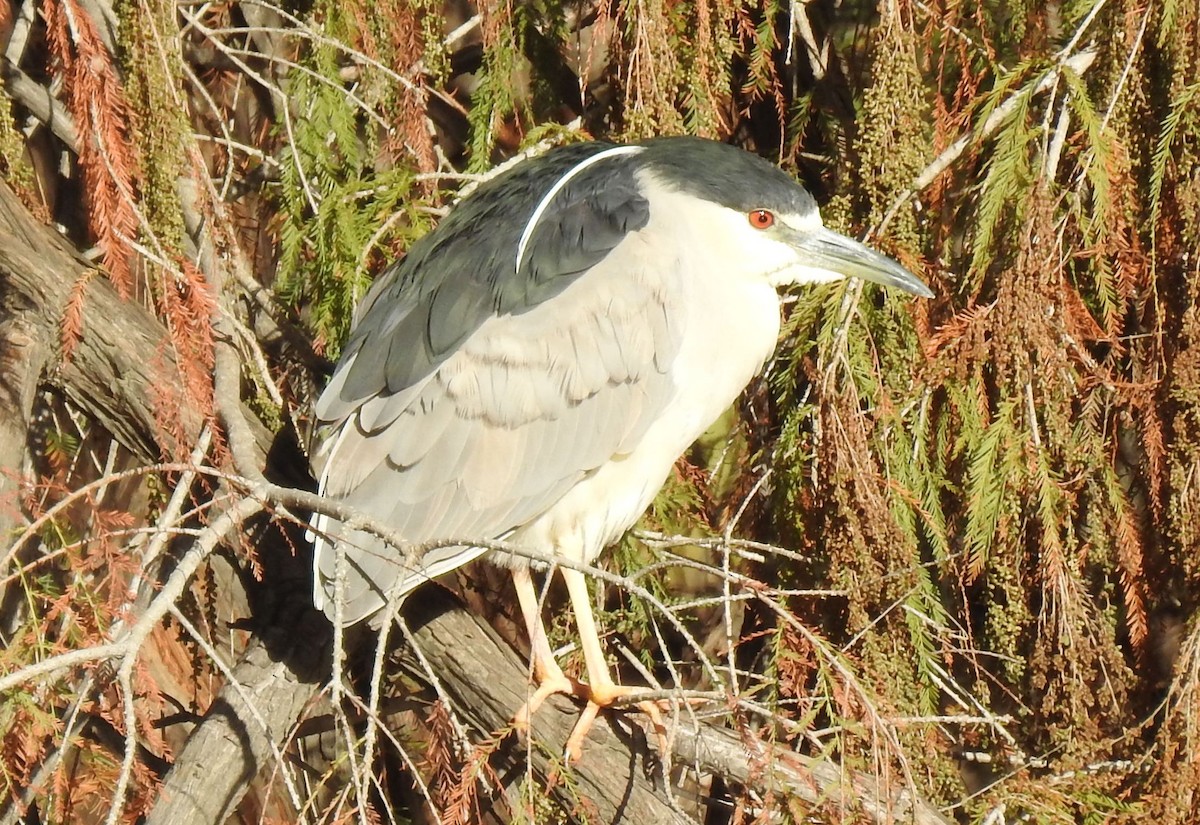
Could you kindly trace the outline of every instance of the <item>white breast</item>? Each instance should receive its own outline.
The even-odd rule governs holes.
[[[632,451],[617,456],[574,487],[550,509],[511,535],[511,541],[587,564],[631,527],[648,507],[678,459],[735,400],[773,352],[779,333],[779,300],[774,289],[744,256],[745,250],[732,243],[724,247],[718,239],[727,236],[714,227],[697,226],[684,236],[676,265],[663,275],[672,281],[664,286],[676,297],[671,306],[683,331],[678,353],[669,370],[678,392]],[[651,202],[656,206],[643,236],[652,238],[663,222],[672,223],[671,231],[679,234],[672,193],[657,193]],[[640,242],[633,235],[626,242]]]

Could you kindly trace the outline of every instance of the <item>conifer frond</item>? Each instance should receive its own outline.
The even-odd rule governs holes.
[[[764,377],[669,479],[646,518],[655,533],[628,536],[596,571],[599,610],[623,681],[728,693],[728,702],[687,710],[742,737],[746,751],[825,761],[859,793],[870,776],[886,813],[900,787],[965,820],[1138,821],[1191,825],[1193,807],[1177,801],[1200,781],[1200,635],[1189,631],[1200,609],[1200,288],[1195,266],[1200,237],[1199,5],[1189,3],[905,4],[636,0],[594,4],[359,0],[95,3],[44,0],[40,18],[0,7],[0,29],[10,33],[0,127],[0,171],[62,242],[96,252],[117,289],[150,310],[167,330],[141,356],[156,376],[144,393],[166,466],[131,456],[96,423],[116,414],[68,385],[98,349],[88,330],[101,282],[67,284],[50,341],[79,362],[42,370],[26,457],[38,474],[0,503],[0,534],[16,523],[20,541],[0,549],[0,678],[11,683],[63,652],[86,654],[159,609],[132,669],[115,659],[17,682],[0,711],[0,793],[28,805],[27,819],[137,821],[160,803],[157,772],[190,734],[170,718],[205,714],[246,640],[241,621],[263,619],[243,583],[273,574],[270,553],[302,551],[281,499],[263,523],[222,534],[230,549],[163,591],[193,541],[260,502],[235,499],[213,381],[218,319],[255,367],[241,393],[271,391],[268,405],[236,396],[223,403],[283,428],[277,451],[303,432],[326,366],[314,352],[336,357],[361,294],[457,199],[457,185],[540,140],[627,139],[687,131],[738,144],[777,162],[814,192],[826,225],[862,237],[932,285],[932,301],[838,284],[796,290],[785,298],[781,344]],[[300,775],[288,749],[257,775],[243,810],[287,822],[384,821],[595,822],[588,791],[548,746],[517,747],[443,701],[416,713],[407,703],[358,740],[361,709],[339,702],[333,761]],[[676,764],[697,792],[695,818],[834,821],[859,811],[782,798],[757,762],[750,775],[711,784]],[[525,638],[486,573],[467,571],[450,583],[521,650]],[[981,790],[964,786],[961,753],[992,760]],[[379,695],[425,696],[406,677],[372,685]],[[551,623],[555,643],[575,635],[562,616]],[[25,464],[0,474],[0,486],[23,476]],[[562,656],[568,672],[582,666],[577,649]]]
[[[79,126],[79,158],[91,232],[101,250],[108,275],[123,297],[130,298],[134,289],[130,243],[137,237],[139,222],[133,205],[139,193],[141,176],[140,161],[134,150],[129,131],[131,112],[112,57],[103,43],[89,14],[74,0],[55,0],[46,4],[47,37],[69,96],[69,107]]]
[[[1006,126],[1002,127],[986,163],[986,171],[982,182],[972,241],[972,256],[969,267],[977,283],[981,281],[995,258],[994,238],[1000,226],[1001,220],[1007,216],[1016,224],[1022,221],[1022,206],[1032,180],[1030,151],[1037,134],[1026,123],[1029,114],[1027,98],[1022,97]]]
[[[969,446],[964,493],[966,497],[964,539],[967,551],[966,580],[970,583],[977,579],[987,568],[992,549],[1002,537],[1001,533],[1006,529],[1003,522],[1011,507],[1009,467],[1005,454],[1011,450],[1016,434],[1012,425],[1017,401],[1007,401],[982,431],[978,438]]]
[[[1168,172],[1168,166],[1172,160],[1172,151],[1179,129],[1196,116],[1197,102],[1200,98],[1200,79],[1184,87],[1180,93],[1170,101],[1170,107],[1164,119],[1156,141],[1151,159],[1151,169],[1148,200],[1149,208],[1149,223],[1152,228],[1156,226],[1162,205],[1163,188]],[[1193,129],[1197,128],[1197,124],[1191,124]]]

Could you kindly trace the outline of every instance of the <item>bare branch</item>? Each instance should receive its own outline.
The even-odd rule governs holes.
[[[1092,48],[1062,59],[1059,67],[1043,75],[1038,82],[1020,90],[995,108],[981,126],[961,136],[940,153],[893,202],[877,225],[866,234],[866,238],[877,237],[883,234],[901,208],[945,171],[973,144],[985,139],[995,132],[1016,110],[1024,99],[1043,93],[1055,85],[1062,69],[1068,69],[1076,74],[1084,74],[1099,54]]]

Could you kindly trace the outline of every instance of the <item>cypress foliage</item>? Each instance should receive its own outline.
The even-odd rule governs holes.
[[[41,109],[11,78],[0,111],[0,170],[37,215],[52,217],[81,251],[93,244],[116,287],[166,321],[180,368],[157,388],[163,454],[179,460],[196,448],[186,422],[198,411],[215,440],[203,466],[229,471],[214,403],[215,318],[235,319],[245,382],[262,392],[261,406],[303,431],[309,395],[321,379],[275,336],[281,326],[335,358],[363,292],[482,172],[540,142],[690,133],[731,141],[778,161],[818,195],[827,225],[866,238],[930,282],[938,297],[922,303],[855,284],[808,288],[788,297],[778,358],[678,469],[641,527],[604,561],[609,570],[637,580],[657,605],[605,583],[601,619],[635,655],[622,676],[735,695],[720,723],[919,791],[957,821],[1194,821],[1200,772],[1200,290],[1200,7],[1192,0],[1038,3],[725,0],[442,4],[426,0],[116,4],[112,18],[77,0],[46,0],[25,48],[9,47],[13,68],[50,90],[78,133],[74,147],[34,123]],[[144,531],[196,531],[224,501],[190,475],[193,503],[170,502],[183,470],[146,467],[64,399],[53,399],[36,434],[38,477],[15,503],[36,526],[3,556],[5,641],[0,672],[16,672],[60,651],[100,645],[135,606]],[[173,677],[199,685],[188,701],[206,701],[223,676],[209,654],[242,591],[213,561],[162,627],[161,670],[137,674],[135,719],[119,718],[92,678],[27,680],[7,694],[0,715],[3,791],[59,822],[102,808],[120,770],[133,788],[118,818],[133,820],[153,806],[156,771],[173,750],[151,724]],[[469,819],[487,760],[456,772],[451,721],[408,719],[396,736],[430,759],[399,763],[369,792],[330,768],[327,788],[300,802],[266,783],[254,791],[287,817],[336,818],[341,795],[398,822],[422,816],[406,795],[432,781],[432,796]],[[208,185],[203,218],[221,228],[222,254],[250,265],[238,284],[205,281],[186,221],[180,178]],[[724,821],[837,819],[733,784],[704,789],[735,813]],[[554,822],[580,818],[549,803],[530,774],[521,787],[522,813],[489,812],[496,820]],[[128,768],[113,736],[85,738],[63,721],[80,711],[145,739]],[[66,354],[86,330],[83,281],[62,313]],[[125,471],[142,479],[110,502],[88,485]],[[249,540],[222,563],[250,576],[259,563]],[[492,579],[467,571],[455,585],[476,603]],[[185,620],[205,629],[204,645],[186,632]]]

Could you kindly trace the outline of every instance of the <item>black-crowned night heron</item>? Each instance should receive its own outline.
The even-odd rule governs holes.
[[[823,226],[813,197],[776,166],[743,150],[705,140],[677,136],[631,145],[592,143],[563,147],[522,163],[481,186],[380,278],[365,299],[332,380],[315,406],[323,440],[312,458],[322,494],[377,519],[414,544],[462,540],[412,559],[369,533],[345,528],[332,518],[315,516],[315,601],[347,625],[369,617],[388,601],[485,553],[470,540],[497,539],[585,565],[632,526],[649,505],[678,458],[736,398],[773,352],[781,324],[777,287],[858,277],[928,297],[930,290],[897,263]],[[583,573],[562,567],[585,657],[587,686],[566,678],[551,653],[527,559],[493,551],[486,558],[511,569],[531,643],[536,690],[519,716],[522,722],[552,692],[580,693],[590,701],[567,749],[574,755],[597,710],[630,691],[612,681],[596,629]]]

